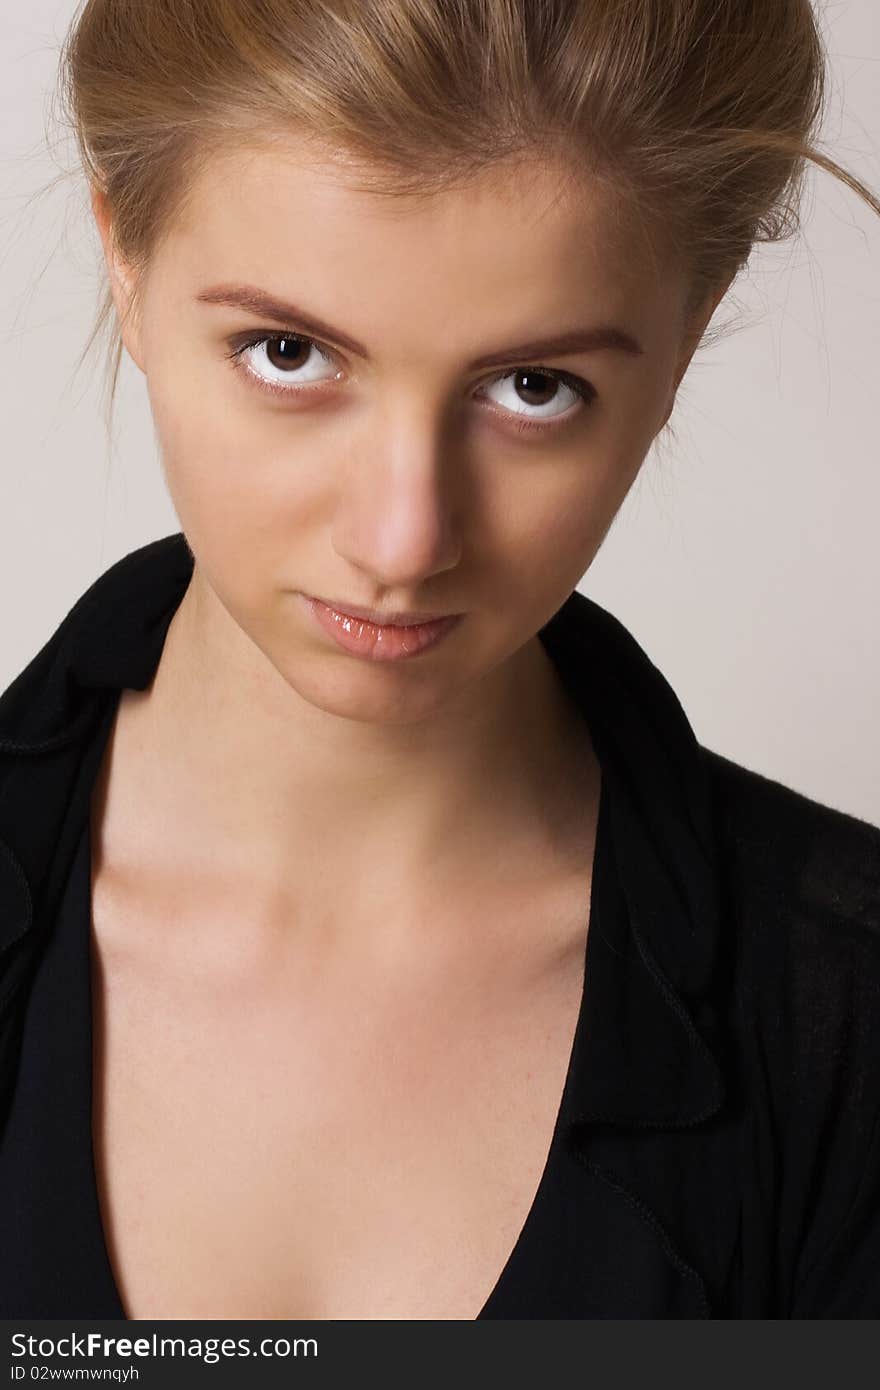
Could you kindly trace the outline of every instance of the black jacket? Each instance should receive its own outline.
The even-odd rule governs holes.
[[[589,935],[583,1018],[571,1057],[571,1103],[564,1117],[565,1164],[530,1232],[530,1255],[556,1279],[555,1248],[563,1240],[580,1254],[577,1294],[557,1288],[555,1315],[532,1306],[521,1316],[791,1318],[880,1317],[880,829],[795,792],[699,745],[677,697],[634,639],[613,616],[575,590],[539,634],[587,720],[602,768],[602,794],[624,911],[619,936],[609,927]],[[42,949],[88,811],[89,797],[123,687],[145,689],[153,678],[171,618],[189,582],[194,559],[181,532],[142,547],[111,567],[81,597],[46,644],[0,697],[0,1131],[12,1093],[30,973]]]

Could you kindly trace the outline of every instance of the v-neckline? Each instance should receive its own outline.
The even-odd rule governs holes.
[[[608,850],[606,840],[609,833],[606,778],[600,770],[598,805],[579,1007],[570,1047],[563,1086],[546,1158],[532,1201],[507,1257],[475,1320],[504,1317],[505,1293],[527,1253],[530,1235],[538,1220],[552,1176],[559,1148],[571,1117],[575,1059],[582,1052],[582,1037],[586,1028],[585,1015],[586,989],[597,902],[601,896],[596,884],[606,870]],[[90,1198],[96,1217],[99,1250],[107,1284],[116,1305],[114,1316],[121,1320],[129,1321],[113,1269],[98,1187],[94,1126],[95,1087],[94,1080],[92,969],[93,965],[91,859],[92,849],[90,820],[87,816],[84,832],[84,850],[86,870],[87,986],[88,993],[86,1014],[88,1025],[86,1057],[87,1091],[86,1112],[88,1131]]]

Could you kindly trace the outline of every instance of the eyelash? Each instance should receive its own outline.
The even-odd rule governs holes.
[[[332,355],[316,341],[302,334],[291,331],[280,331],[269,333],[262,332],[251,336],[233,348],[227,355],[235,370],[241,373],[257,389],[276,396],[288,397],[309,389],[309,385],[282,386],[261,380],[258,375],[239,363],[246,352],[255,347],[284,340],[291,340],[314,347],[327,356]],[[492,379],[491,384],[521,372],[533,372],[559,381],[568,386],[579,396],[586,406],[591,405],[598,393],[590,383],[575,375],[558,369],[534,365],[512,369]],[[535,431],[547,431],[570,422],[570,417],[567,413],[557,424],[552,421],[542,422],[525,419],[514,422],[514,428],[520,433]]]

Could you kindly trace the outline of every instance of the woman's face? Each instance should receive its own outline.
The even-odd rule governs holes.
[[[578,199],[547,166],[521,164],[420,203],[354,191],[341,162],[267,147],[218,157],[205,165],[184,213],[152,262],[139,308],[123,330],[126,349],[145,374],[169,493],[195,559],[202,600],[232,632],[229,618],[307,701],[328,711],[360,720],[408,722],[434,714],[450,697],[518,651],[558,609],[588,569],[669,410],[697,337],[686,338],[684,279],[653,261],[600,186]],[[440,644],[405,660],[371,661],[343,650],[314,620],[303,594],[363,607],[465,615]],[[94,203],[122,316],[131,280],[111,259],[102,204]]]

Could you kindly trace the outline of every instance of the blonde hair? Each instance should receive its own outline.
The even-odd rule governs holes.
[[[63,41],[58,92],[90,187],[106,195],[115,247],[138,285],[158,246],[183,209],[200,167],[211,154],[272,140],[329,143],[376,194],[428,197],[519,155],[558,158],[575,172],[611,182],[626,207],[688,268],[694,305],[737,275],[757,242],[779,242],[799,230],[802,185],[808,160],[839,178],[880,214],[876,195],[813,144],[826,101],[825,52],[810,0],[84,0]],[[111,410],[124,345],[108,281],[83,357],[108,321]]]

